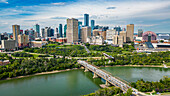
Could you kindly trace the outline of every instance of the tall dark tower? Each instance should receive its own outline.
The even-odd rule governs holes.
[[[91,20],[91,36],[93,36],[93,32],[95,25],[95,20]]]
[[[62,24],[59,24],[59,33],[60,37],[63,37],[62,30]]]
[[[89,14],[84,14],[84,26],[89,26]]]
[[[64,37],[66,37],[66,36],[67,24],[65,24],[64,27]]]

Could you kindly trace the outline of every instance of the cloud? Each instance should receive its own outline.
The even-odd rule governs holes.
[[[160,20],[168,20],[166,25],[164,25],[165,26],[169,26],[170,24],[170,20],[168,19],[170,15],[170,8],[167,6],[170,6],[170,1],[168,0],[115,0],[96,0],[92,1],[88,0],[79,0],[75,2],[63,2],[55,3],[41,4],[25,6],[22,6],[6,8],[2,10],[0,10],[0,21],[7,22],[10,24],[13,24],[14,21],[15,23],[25,27],[22,28],[28,28],[33,25],[35,21],[30,21],[25,23],[24,19],[25,20],[37,20],[41,26],[41,27],[50,26],[58,26],[58,24],[62,23],[63,25],[66,23],[66,19],[69,18],[77,18],[80,20],[78,21],[83,21],[83,14],[87,12],[90,16],[90,20],[93,19],[95,20],[97,25],[109,26],[111,27],[115,25],[121,25],[123,26],[127,24],[134,23],[135,25],[139,25],[145,27],[155,27],[150,25],[159,24],[159,21],[160,22],[160,26],[163,26],[163,25]],[[7,28],[0,29],[0,31],[5,30],[11,30],[11,25]],[[160,29],[162,28],[156,28],[152,30],[164,30],[165,28]],[[10,16],[10,18],[7,17]],[[114,9],[116,10],[111,10]],[[18,16],[19,13],[19,18]],[[157,26],[159,25],[154,25]]]
[[[108,9],[116,9],[116,7],[107,7],[109,8],[105,8]]]
[[[51,5],[65,5],[65,3],[63,2],[59,2],[61,3],[51,3]]]
[[[35,21],[39,21],[37,20],[24,20],[22,21],[30,22]]]
[[[51,19],[67,19],[69,17],[51,17]]]
[[[64,2],[58,2],[56,3],[43,4],[39,4],[42,5],[50,5],[57,6],[61,6],[67,4]]]
[[[0,3],[4,3],[8,4],[7,0],[0,0]]]

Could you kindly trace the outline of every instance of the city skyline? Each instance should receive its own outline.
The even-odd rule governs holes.
[[[69,18],[75,18],[83,22],[84,14],[89,14],[89,20],[95,20],[96,25],[107,26],[111,28],[115,26],[121,26],[122,28],[126,27],[127,24],[131,24],[131,23],[135,24],[135,33],[137,33],[139,29],[143,29],[145,33],[147,31],[152,31],[156,33],[170,33],[169,29],[170,27],[170,16],[169,18],[170,12],[170,1],[166,0],[149,0],[151,1],[143,0],[106,0],[108,1],[100,0],[91,1],[87,0],[86,1],[78,0],[53,0],[43,1],[45,0],[37,1],[29,0],[22,2],[23,1],[19,2],[21,0],[15,0],[11,1],[7,0],[0,0],[0,12],[3,14],[0,14],[0,32],[7,32],[12,33],[12,30],[11,25],[17,24],[21,26],[21,29],[28,29],[33,28],[34,25],[38,23],[41,27],[42,28],[43,28],[47,26],[54,27],[52,28],[58,27],[59,24],[65,25],[66,23],[66,19]],[[15,2],[18,1],[17,3]]]

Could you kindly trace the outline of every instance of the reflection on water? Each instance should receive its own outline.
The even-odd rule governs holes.
[[[146,81],[157,81],[163,78],[163,76],[169,76],[170,78],[170,68],[159,68],[153,67],[155,68],[151,67],[104,67],[106,68],[102,67],[104,68],[100,68],[103,69],[111,73],[116,76],[120,77],[120,78],[125,80],[129,82],[134,82],[138,80],[143,79]]]
[[[1,96],[78,96],[91,93],[100,88],[99,85],[103,83],[100,78],[97,78],[93,79],[93,74],[90,72],[88,72],[84,73],[84,70],[73,70],[71,71],[58,73],[45,75],[35,76],[28,77],[24,78],[9,80],[4,81],[0,81],[0,92]],[[119,77],[127,81],[132,82],[142,79],[150,81],[156,81],[160,79],[164,76],[169,76],[170,78],[170,69],[158,68],[151,68],[133,67],[135,68],[129,67],[108,67],[106,68],[101,68],[105,70],[106,70],[114,75]]]
[[[1,96],[78,96],[91,93],[100,88],[98,83],[97,85],[90,76],[93,74],[89,73],[84,73],[83,70],[71,70],[73,71],[64,72],[53,74],[43,75],[39,76],[35,76],[23,78],[10,80],[4,81],[0,81],[0,92]]]

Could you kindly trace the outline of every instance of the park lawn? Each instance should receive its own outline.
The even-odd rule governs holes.
[[[11,55],[12,57],[21,58],[32,58],[32,57],[36,58],[40,55],[38,54],[30,54],[34,56],[30,57],[18,57]],[[51,57],[53,56],[49,56],[47,57]],[[27,54],[29,54],[28,52]]]
[[[170,62],[169,62],[165,64],[168,66],[170,66]]]
[[[170,92],[164,92],[166,93],[161,93],[161,95],[168,95],[169,96],[170,94]]]
[[[126,53],[133,53],[128,51],[123,51],[121,52],[125,54]]]

